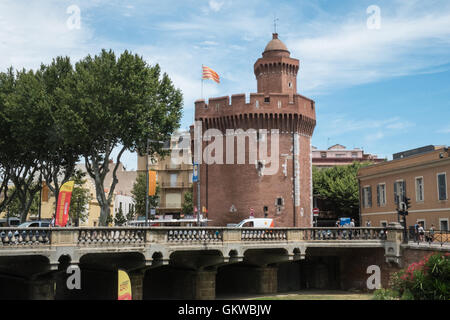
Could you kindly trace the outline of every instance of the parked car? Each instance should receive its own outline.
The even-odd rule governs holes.
[[[273,219],[265,218],[248,218],[250,219],[245,219],[240,222],[237,224],[228,224],[227,227],[246,228],[252,227],[257,228],[273,228],[274,224]]]
[[[25,222],[17,226],[19,228],[24,228],[41,227],[49,227],[51,222],[51,220],[41,220],[37,221],[31,221]]]
[[[51,222],[51,220],[41,220],[37,221],[31,221],[25,222],[17,226],[17,228],[26,228],[45,227],[49,227]],[[2,231],[1,233],[0,231],[0,238],[3,242],[3,240],[6,236],[10,238],[12,238],[13,234],[13,232],[9,231],[7,235],[6,232]],[[15,237],[19,236],[19,232],[18,230],[14,232],[14,237]],[[28,232],[26,231],[20,231],[24,236]],[[37,234],[40,231],[36,231]]]
[[[0,227],[14,227],[19,225],[21,220],[15,217],[11,217],[9,218],[4,218],[0,219]]]

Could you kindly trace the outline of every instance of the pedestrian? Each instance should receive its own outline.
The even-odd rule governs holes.
[[[355,223],[354,219],[351,219],[351,221],[349,225],[350,228],[354,228],[355,227]],[[349,238],[351,241],[352,237],[354,231],[353,230],[349,230]]]
[[[430,245],[434,240],[434,224],[432,224],[430,228],[428,236],[428,241]]]
[[[369,219],[366,223],[367,228],[368,227],[371,227],[371,222]]]
[[[419,224],[416,222],[414,226],[414,241],[417,242],[418,242],[419,234]]]
[[[422,224],[419,224],[418,233],[419,231],[419,241],[422,242],[424,241],[424,229]]]

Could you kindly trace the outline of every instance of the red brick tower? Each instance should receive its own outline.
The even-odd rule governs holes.
[[[255,63],[254,70],[257,81],[257,93],[251,93],[248,102],[244,94],[239,94],[228,97],[210,98],[207,104],[203,99],[195,101],[195,120],[201,121],[203,134],[209,129],[214,129],[223,134],[223,164],[205,164],[205,157],[217,156],[217,152],[207,153],[206,146],[217,140],[203,137],[202,162],[200,168],[201,206],[207,208],[209,219],[213,220],[209,225],[224,226],[228,223],[236,223],[249,217],[252,207],[255,217],[273,218],[277,227],[289,226],[308,227],[312,225],[312,188],[311,165],[311,146],[310,141],[316,123],[314,101],[297,93],[297,74],[299,67],[299,60],[291,58],[288,50],[275,32],[272,40],[268,43],[262,55]],[[268,159],[261,156],[259,152],[266,142],[268,155],[276,155],[271,149],[276,139],[270,132],[274,129],[278,130],[278,166],[271,167]],[[249,153],[249,129],[256,129],[257,152]],[[239,164],[240,151],[237,145],[240,138],[245,140],[245,164]],[[234,141],[234,152],[226,153],[226,145]],[[194,205],[197,204],[196,188],[194,184]]]

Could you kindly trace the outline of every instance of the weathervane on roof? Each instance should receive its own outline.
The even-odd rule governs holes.
[[[277,32],[277,28],[276,30],[277,25],[277,21],[279,20],[276,16],[275,14],[274,17],[274,32],[276,35]]]

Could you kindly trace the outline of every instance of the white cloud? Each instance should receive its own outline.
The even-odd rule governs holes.
[[[211,0],[209,1],[209,5],[210,9],[214,11],[215,12],[216,12],[220,11],[224,3],[219,1]]]
[[[436,132],[436,133],[449,134],[450,134],[450,126],[443,128],[437,131]]]
[[[336,117],[333,115],[329,115],[322,119],[322,123],[326,126],[327,132],[333,135],[338,135],[350,132],[357,131],[363,131],[379,129],[385,131],[400,131],[410,127],[415,126],[415,124],[411,122],[407,121],[403,121],[398,117],[393,117],[386,119],[375,120],[373,119],[352,119],[351,116],[343,115]],[[329,117],[333,118],[329,122],[325,119]]]
[[[355,20],[350,18],[339,21],[324,22],[319,25],[314,25],[304,32],[302,37],[292,34],[286,42],[293,55],[301,60],[302,90],[317,92],[376,81],[384,78],[428,72],[430,68],[435,68],[450,62],[450,11],[443,8],[432,12],[412,15],[401,13],[390,16],[382,17],[381,30],[368,30],[364,19]]]

